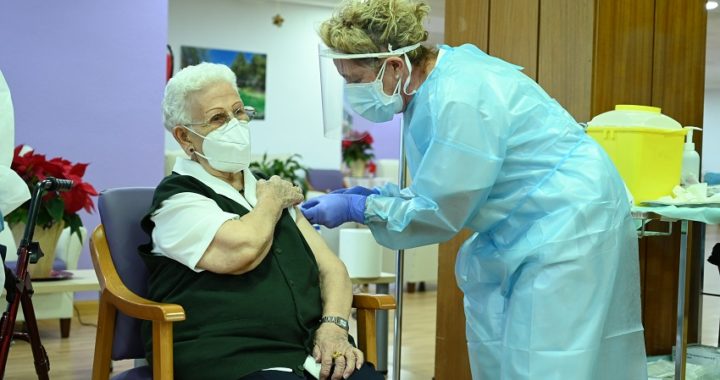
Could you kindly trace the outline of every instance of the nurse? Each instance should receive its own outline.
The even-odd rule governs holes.
[[[332,18],[323,23],[319,32],[339,73],[344,77],[347,100],[358,114],[374,122],[389,121],[396,113],[404,113],[405,152],[413,184],[403,190],[394,185],[371,189],[358,187],[312,199],[301,207],[309,221],[331,227],[350,221],[366,224],[380,244],[397,250],[446,241],[464,228],[475,231],[458,252],[455,279],[464,293],[467,341],[473,379],[647,379],[640,301],[637,240],[623,183],[608,157],[565,110],[518,67],[488,55],[472,45],[431,49],[420,44],[428,37],[422,24],[430,9],[423,3],[407,0],[346,1]]]

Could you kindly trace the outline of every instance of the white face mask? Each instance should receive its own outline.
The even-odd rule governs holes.
[[[229,122],[222,126],[203,136],[186,126],[188,130],[202,138],[203,138],[202,150],[202,154],[196,151],[195,154],[206,159],[211,167],[221,172],[236,173],[248,168],[250,163],[251,154],[250,137],[250,133],[247,121],[240,121],[233,117]]]
[[[356,112],[366,119],[373,122],[386,122],[392,120],[394,114],[401,112],[403,105],[403,101],[399,91],[400,89],[400,77],[392,95],[388,95],[384,92],[382,79],[385,71],[387,61],[385,61],[376,78],[373,82],[350,84],[345,84],[346,97],[352,108]]]
[[[383,77],[385,72],[387,59],[383,64],[376,78],[373,82],[348,84],[345,85],[346,97],[353,110],[368,120],[375,122],[386,122],[392,120],[394,115],[401,112],[404,104],[400,92],[402,78],[398,77],[398,82],[394,90],[392,95],[388,95],[384,92]],[[410,74],[404,84],[403,90],[407,95],[411,95],[416,92],[408,93],[407,89],[410,83]],[[406,54],[405,61],[408,67],[409,73],[412,74],[412,67]]]

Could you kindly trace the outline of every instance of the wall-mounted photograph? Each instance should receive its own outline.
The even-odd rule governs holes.
[[[209,62],[223,64],[229,67],[236,74],[239,93],[245,105],[254,107],[256,111],[255,119],[265,119],[266,64],[268,55],[259,53],[226,50],[195,47],[181,46],[181,67],[198,64],[202,62]]]

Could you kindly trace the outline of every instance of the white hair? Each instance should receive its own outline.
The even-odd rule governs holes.
[[[187,101],[190,94],[194,92],[205,88],[212,84],[226,82],[237,88],[237,83],[236,76],[230,68],[225,65],[205,62],[196,65],[185,67],[173,76],[168,82],[165,88],[164,97],[162,105],[163,111],[163,122],[166,129],[171,132],[176,125],[189,123],[192,122],[187,105]]]

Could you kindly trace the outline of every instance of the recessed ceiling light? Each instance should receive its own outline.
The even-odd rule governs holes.
[[[710,0],[706,2],[706,9],[709,10],[713,10],[719,7],[718,1]]]

